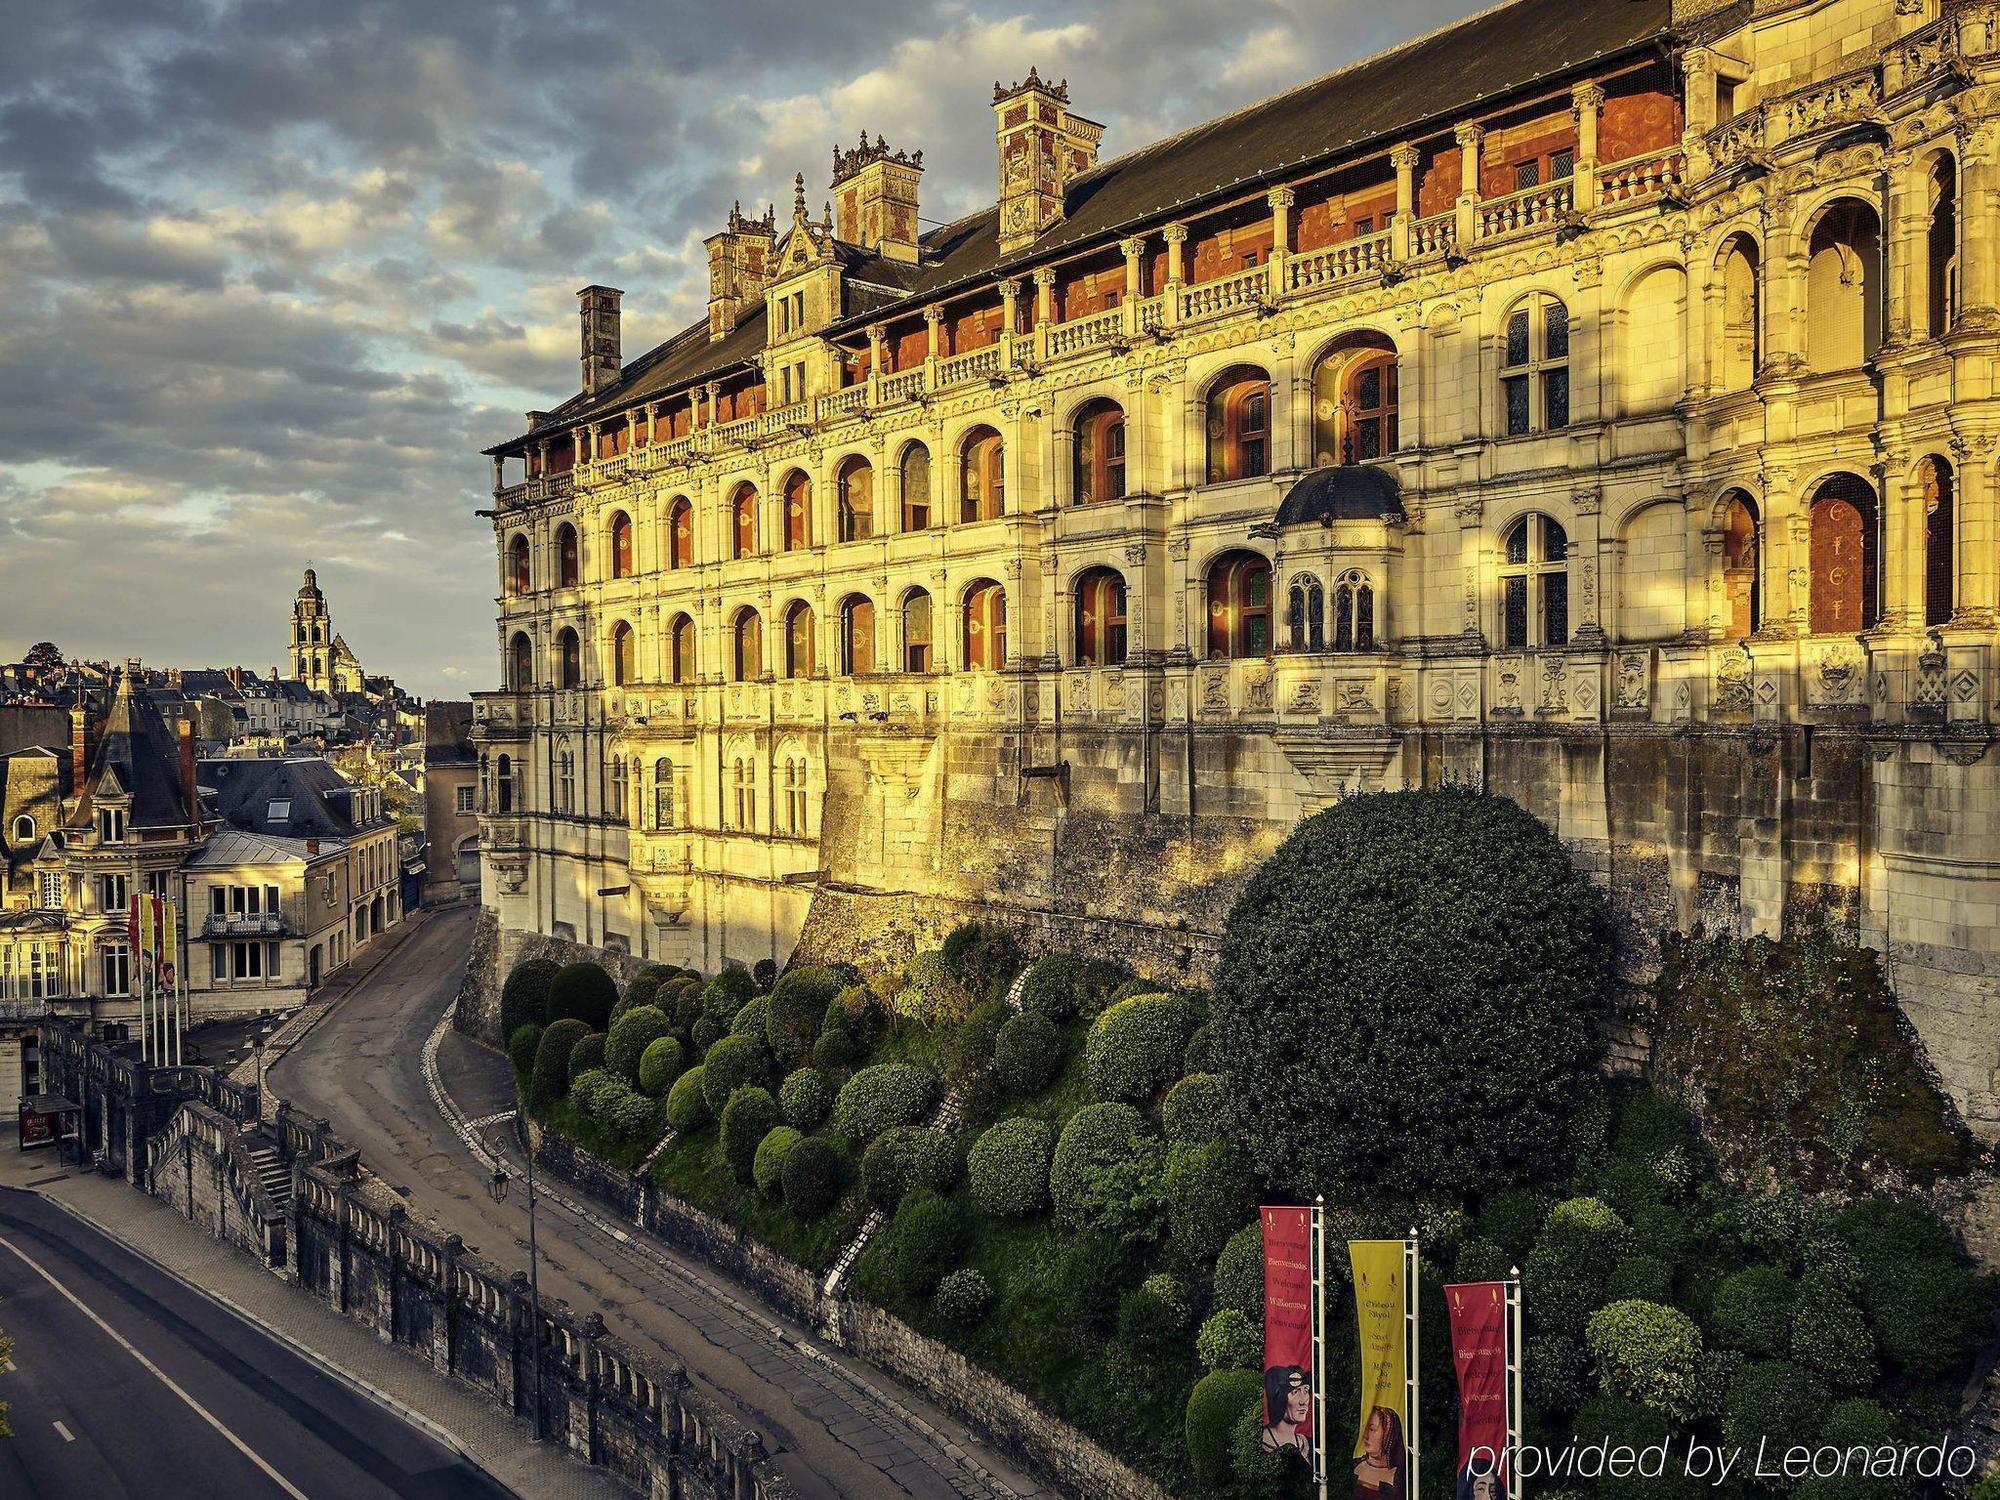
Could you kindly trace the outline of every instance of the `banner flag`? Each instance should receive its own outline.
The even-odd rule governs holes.
[[[176,987],[177,909],[173,901],[155,897],[157,924],[156,936],[158,943],[155,958],[155,972],[161,985],[169,990]]]
[[[1301,1207],[1263,1207],[1261,1211],[1264,1261],[1264,1447],[1271,1449],[1293,1449],[1320,1473],[1319,1439],[1314,1420],[1314,1350],[1317,1313],[1312,1259],[1314,1210]]]
[[[1460,1412],[1456,1491],[1461,1500],[1506,1500],[1510,1483],[1508,1448],[1511,1426],[1509,1418],[1508,1304],[1507,1283],[1493,1281],[1446,1286],[1454,1363],[1460,1396]]]
[[[1361,1373],[1358,1429],[1354,1447],[1354,1493],[1357,1500],[1402,1500],[1406,1494],[1410,1420],[1408,1407],[1409,1341],[1407,1290],[1408,1242],[1401,1240],[1349,1241],[1357,1314]]]
[[[128,898],[127,929],[128,949],[131,956],[131,968],[136,972],[139,960],[138,956],[142,950],[140,923],[140,908],[144,897],[133,895]]]

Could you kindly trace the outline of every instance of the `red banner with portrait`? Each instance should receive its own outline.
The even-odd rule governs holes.
[[[1453,1354],[1460,1399],[1457,1493],[1466,1500],[1503,1500],[1508,1491],[1509,1389],[1507,1346],[1508,1305],[1506,1283],[1494,1281],[1446,1286]]]
[[[1265,1207],[1261,1209],[1264,1262],[1264,1409],[1265,1447],[1292,1450],[1317,1469],[1313,1402],[1314,1300],[1312,1209],[1301,1207]]]

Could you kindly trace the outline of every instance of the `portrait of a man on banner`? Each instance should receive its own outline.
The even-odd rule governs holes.
[[[1294,1451],[1310,1465],[1316,1464],[1317,1448],[1314,1429],[1313,1350],[1313,1297],[1311,1209],[1267,1206],[1261,1210],[1265,1261],[1265,1339],[1263,1409],[1263,1446],[1273,1451]]]

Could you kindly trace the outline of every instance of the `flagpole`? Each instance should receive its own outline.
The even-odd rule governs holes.
[[[1413,1500],[1420,1494],[1420,1422],[1418,1361],[1419,1341],[1419,1262],[1417,1229],[1413,1226],[1404,1242],[1406,1317],[1406,1382],[1408,1475],[1405,1494]]]
[[[1510,1453],[1502,1492],[1509,1500],[1521,1500],[1521,1481],[1518,1468],[1520,1447],[1522,1442],[1522,1414],[1524,1410],[1524,1311],[1520,1267],[1514,1267],[1506,1285],[1509,1317],[1508,1400],[1507,1424]]]
[[[1328,1468],[1326,1458],[1325,1362],[1323,1263],[1324,1259],[1324,1196],[1318,1196],[1311,1211],[1310,1239],[1312,1263],[1311,1297],[1312,1307],[1312,1351],[1314,1466],[1319,1500],[1328,1500]]]

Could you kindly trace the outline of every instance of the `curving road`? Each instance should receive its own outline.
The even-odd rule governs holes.
[[[770,1314],[748,1316],[666,1269],[669,1261],[713,1282],[718,1273],[661,1247],[619,1240],[544,1199],[539,1224],[542,1293],[580,1312],[594,1308],[628,1342],[666,1350],[686,1364],[691,1380],[761,1433],[768,1450],[801,1495],[814,1500],[1028,1496],[1049,1493],[971,1437],[962,1425],[879,1373],[818,1349],[816,1339]],[[421,1057],[424,1041],[456,991],[474,924],[471,908],[432,915],[346,996],[268,1075],[272,1093],[331,1121],[338,1134],[421,1215],[456,1233],[490,1260],[513,1267],[527,1264],[524,1194],[495,1205],[486,1192],[484,1169],[444,1120],[424,1084]],[[442,1071],[461,1107],[476,1116],[512,1100],[506,1061],[452,1032],[446,1036]],[[912,1411],[942,1435],[943,1445],[911,1428]],[[732,1296],[754,1306],[754,1293],[731,1286]]]

